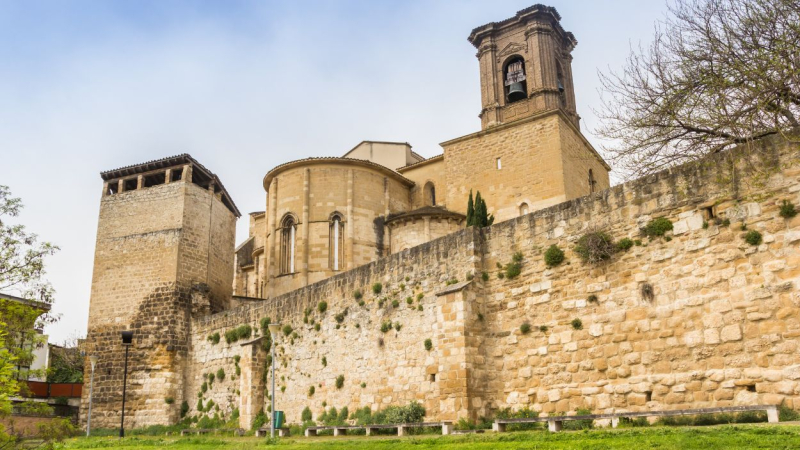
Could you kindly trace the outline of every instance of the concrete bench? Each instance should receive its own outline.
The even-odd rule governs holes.
[[[269,436],[271,431],[270,427],[262,427],[257,429],[255,433],[256,437],[264,437]],[[276,435],[280,437],[286,437],[290,436],[290,428],[275,428]]]
[[[243,429],[239,428],[240,429],[185,429],[180,432],[181,436],[185,436],[194,434],[198,435],[205,434],[218,434],[221,432],[234,432],[238,436],[244,436],[245,432]]]
[[[505,432],[507,424],[528,423],[538,423],[547,422],[549,431],[554,432],[561,431],[564,421],[610,419],[613,429],[618,426],[620,418],[657,417],[709,414],[754,411],[766,411],[769,424],[779,422],[777,406],[773,405],[756,405],[754,406],[736,406],[694,409],[674,410],[627,412],[586,415],[564,416],[555,416],[531,418],[507,419],[496,419],[493,425],[493,430],[497,432]]]
[[[333,430],[333,436],[347,435],[348,430],[365,430],[367,436],[371,436],[373,430],[386,429],[397,429],[398,436],[405,436],[409,428],[436,427],[441,427],[443,435],[450,435],[453,431],[453,427],[452,422],[429,422],[413,423],[391,424],[356,426],[324,426],[310,427],[305,430],[306,437],[317,435],[318,431]]]

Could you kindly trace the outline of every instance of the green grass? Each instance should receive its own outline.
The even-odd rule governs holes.
[[[775,450],[800,448],[800,425],[724,425],[704,427],[655,427],[611,430],[607,429],[554,433],[540,431],[458,436],[364,437],[320,437],[316,438],[294,437],[282,439],[277,445],[269,445],[266,439],[251,437],[130,437],[121,442],[118,438],[106,437],[73,439],[67,442],[65,449],[122,448],[130,450],[164,448],[171,450],[208,449],[235,450],[263,449],[276,447],[287,450],[299,450],[390,449],[394,450],[417,449],[465,450],[470,449],[516,449],[521,450],[552,449],[602,450],[607,449],[630,450],[665,449],[673,450],[706,449],[730,450],[735,449],[764,449]]]

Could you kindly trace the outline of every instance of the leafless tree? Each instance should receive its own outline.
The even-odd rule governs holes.
[[[622,71],[601,74],[603,105],[597,113],[602,124],[595,132],[610,143],[603,148],[614,166],[626,177],[640,176],[693,160],[742,144],[755,149],[754,142],[776,134],[796,141],[800,118],[800,0],[673,0],[666,19],[656,24],[654,40],[649,46],[633,48]]]

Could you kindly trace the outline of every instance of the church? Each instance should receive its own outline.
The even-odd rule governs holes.
[[[264,211],[250,213],[249,237],[236,248],[234,296],[245,298],[270,298],[314,283],[337,274],[463,229],[469,193],[480,191],[497,223],[609,187],[609,167],[581,133],[571,69],[571,53],[577,42],[573,34],[561,28],[559,13],[553,8],[536,4],[503,21],[489,23],[471,30],[468,40],[477,50],[481,88],[480,131],[441,143],[442,154],[426,159],[415,153],[409,143],[363,141],[340,157],[308,158],[287,162],[268,171],[262,182],[266,193]]]

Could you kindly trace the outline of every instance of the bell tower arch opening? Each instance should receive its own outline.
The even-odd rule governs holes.
[[[525,62],[522,56],[514,55],[506,61],[503,71],[504,89],[506,103],[512,103],[527,98],[527,86],[525,70]]]

